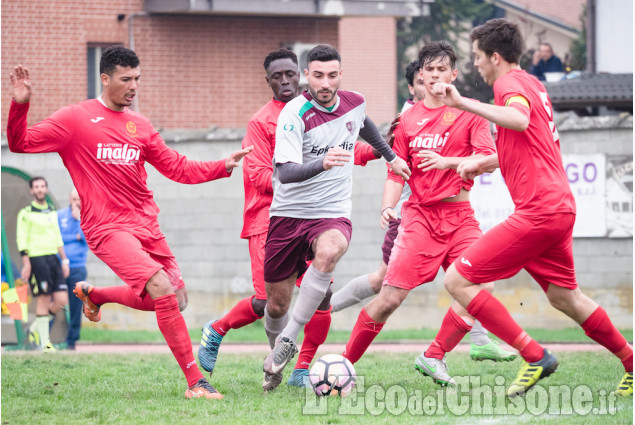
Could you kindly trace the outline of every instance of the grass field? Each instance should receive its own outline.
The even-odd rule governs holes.
[[[96,343],[144,343],[165,342],[159,331],[120,331],[95,328],[83,327],[81,331],[81,342]],[[526,331],[535,339],[540,342],[592,342],[579,327],[560,329],[537,329],[527,328]],[[377,336],[376,341],[425,340],[433,340],[439,329],[422,329],[416,330],[410,329],[408,330],[384,330]],[[240,329],[229,332],[223,340],[225,342],[258,342],[267,343],[261,320]],[[351,331],[342,331],[330,330],[326,343],[347,342]],[[199,341],[201,336],[201,328],[197,329],[190,329],[190,335],[193,341]],[[620,330],[628,341],[633,341],[633,329]]]
[[[15,352],[2,354],[1,420],[3,425],[71,424],[287,424],[448,423],[467,424],[481,423],[620,424],[633,423],[633,398],[622,399],[609,395],[615,388],[623,372],[614,356],[604,352],[557,353],[560,363],[558,371],[525,396],[512,403],[501,394],[514,377],[520,364],[519,360],[510,363],[474,362],[464,353],[454,353],[447,356],[448,365],[454,376],[473,375],[470,391],[467,387],[443,390],[413,370],[414,354],[368,354],[356,364],[358,377],[363,380],[363,391],[342,399],[335,397],[319,399],[311,393],[284,385],[292,366],[287,367],[283,384],[274,393],[262,394],[262,354],[223,354],[222,349],[212,383],[226,396],[224,400],[187,400],[183,398],[186,383],[177,365],[170,354],[112,354],[106,355],[66,352],[49,355]],[[565,395],[564,399],[554,396],[558,391]]]

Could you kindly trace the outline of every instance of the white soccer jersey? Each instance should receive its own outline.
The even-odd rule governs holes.
[[[269,216],[278,216],[309,219],[346,217],[350,219],[351,213],[352,175],[354,145],[365,117],[365,101],[362,95],[352,92],[339,90],[337,94],[337,102],[330,111],[320,105],[306,92],[287,103],[279,116],[276,132],[276,142],[273,160],[274,164],[273,181],[274,194]],[[339,146],[351,153],[351,159],[345,166],[336,166],[302,182],[282,184],[278,179],[275,165],[290,162],[302,164],[311,162],[325,156],[328,148]]]

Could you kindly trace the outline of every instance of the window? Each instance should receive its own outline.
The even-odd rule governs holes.
[[[92,99],[96,98],[100,95],[102,90],[99,66],[103,50],[115,44],[89,44],[87,47],[87,98]]]

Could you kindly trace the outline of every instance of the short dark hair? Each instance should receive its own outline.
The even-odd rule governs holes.
[[[414,75],[420,68],[418,59],[408,64],[406,68],[405,75],[407,81],[410,86],[414,86]]]
[[[44,181],[45,184],[48,188],[48,184],[45,178],[41,176],[34,176],[36,177],[32,177],[29,181],[29,187],[32,188],[33,188],[34,181],[35,182],[40,180]]]
[[[135,52],[122,46],[110,46],[103,51],[100,63],[100,74],[105,74],[112,76],[117,66],[135,68],[139,66],[140,62]]]
[[[264,69],[267,70],[269,66],[273,61],[281,59],[291,59],[297,66],[298,62],[297,55],[291,50],[287,48],[280,48],[280,49],[270,52],[266,57],[264,61]]]
[[[327,45],[317,45],[308,52],[307,57],[307,65],[314,61],[326,62],[334,60],[341,62],[341,58],[339,53],[333,46]]]
[[[510,63],[518,64],[524,48],[524,42],[523,37],[518,26],[507,19],[501,18],[488,20],[486,23],[475,28],[471,32],[470,36],[472,41],[477,41],[478,48],[484,52],[487,57],[491,57],[495,51],[506,61]]]
[[[435,60],[441,60],[448,58],[452,70],[456,68],[456,54],[450,43],[444,40],[439,41],[435,41],[427,44],[420,49],[419,54],[419,67],[422,68]]]

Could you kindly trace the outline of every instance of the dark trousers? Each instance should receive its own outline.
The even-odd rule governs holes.
[[[77,340],[79,340],[80,334],[83,302],[73,293],[76,283],[85,280],[87,276],[87,271],[85,267],[80,267],[76,268],[71,268],[70,273],[66,281],[68,288],[69,298],[70,320],[68,326],[68,332],[66,341],[69,348],[74,347]]]

